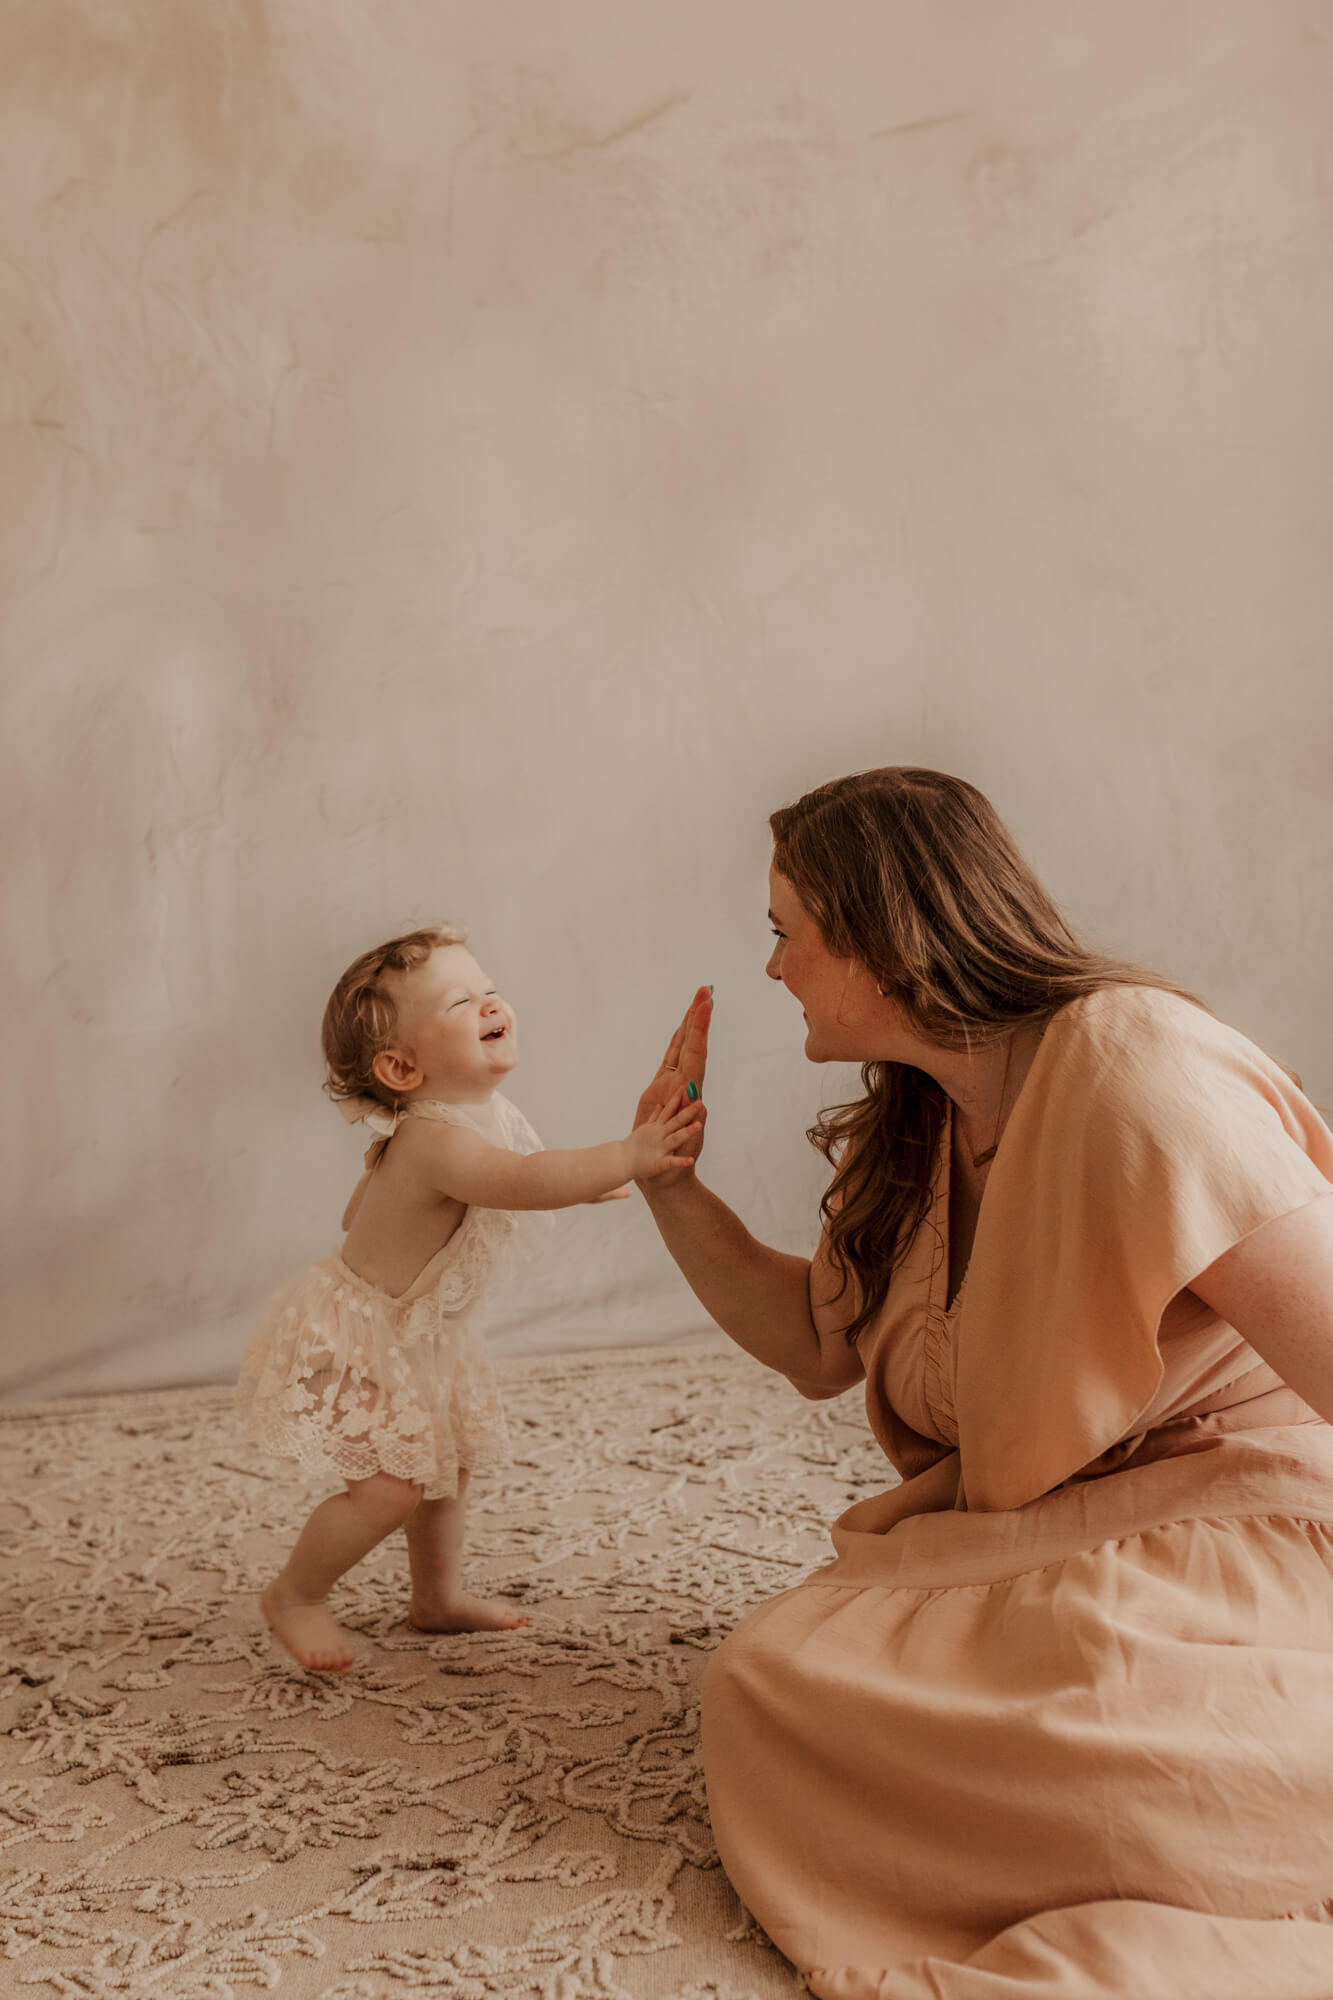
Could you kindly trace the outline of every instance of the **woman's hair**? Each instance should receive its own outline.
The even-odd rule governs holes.
[[[390,940],[359,956],[339,979],[325,1008],[320,1039],[328,1072],[323,1088],[336,1101],[365,1093],[392,1108],[398,1101],[373,1073],[375,1055],[392,1046],[398,1019],[397,1005],[386,985],[386,974],[415,971],[441,946],[467,943],[466,933],[443,924],[422,928]]]
[[[987,799],[968,782],[930,769],[888,767],[833,780],[771,814],[775,868],[790,882],[833,954],[858,961],[903,1009],[915,1033],[947,1049],[983,1047],[1019,1025],[1045,1020],[1067,1002],[1113,984],[1153,986],[1202,1004],[1174,983],[1137,966],[1090,951],[1075,938]],[[943,1088],[919,1068],[874,1060],[861,1066],[866,1096],[823,1112],[806,1135],[836,1169],[821,1206],[833,1265],[860,1293],[860,1308],[846,1330],[849,1343],[879,1313],[896,1270],[928,1214],[947,1102]]]

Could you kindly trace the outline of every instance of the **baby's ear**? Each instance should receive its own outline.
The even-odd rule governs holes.
[[[398,1094],[414,1089],[424,1080],[424,1074],[409,1055],[402,1051],[387,1048],[375,1054],[371,1065],[374,1076],[384,1087]]]

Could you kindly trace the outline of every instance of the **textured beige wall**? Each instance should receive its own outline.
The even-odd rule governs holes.
[[[358,1148],[319,1095],[313,1035],[328,985],[352,953],[409,919],[460,917],[519,1008],[526,1056],[513,1092],[551,1142],[614,1134],[696,980],[719,986],[708,1174],[762,1233],[804,1243],[819,1175],[799,1131],[833,1078],[803,1066],[794,1011],[762,978],[767,810],[813,781],[873,761],[930,761],[989,788],[1074,916],[1096,937],[1184,976],[1333,1098],[1325,889],[1329,849],[1330,15],[1322,0],[684,0],[659,8],[613,0],[208,0],[46,1],[0,14],[3,650],[10,1100],[3,1385],[21,1395],[226,1375],[265,1290],[329,1242]],[[699,1321],[642,1212],[623,1205],[566,1218],[553,1256],[505,1305],[502,1338],[581,1343],[656,1335]]]

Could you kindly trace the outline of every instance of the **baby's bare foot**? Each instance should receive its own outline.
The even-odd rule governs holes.
[[[260,1606],[266,1622],[280,1643],[303,1668],[315,1672],[346,1673],[355,1663],[356,1655],[348,1634],[339,1624],[325,1603],[305,1604],[288,1599],[276,1579],[261,1595]]]
[[[460,1594],[447,1600],[424,1600],[413,1597],[409,1605],[408,1622],[418,1630],[430,1632],[509,1630],[526,1626],[530,1620],[503,1601]]]

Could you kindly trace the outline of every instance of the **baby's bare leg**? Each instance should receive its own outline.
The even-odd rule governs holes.
[[[261,1611],[276,1637],[301,1665],[311,1671],[347,1672],[356,1657],[349,1635],[331,1613],[326,1599],[333,1584],[399,1526],[408,1521],[420,1502],[421,1486],[382,1472],[365,1479],[347,1482],[347,1492],[326,1498],[311,1514],[283,1570],[260,1596]]]
[[[469,1596],[461,1588],[462,1557],[469,1473],[460,1467],[457,1497],[423,1501],[405,1523],[412,1583],[408,1622],[424,1631],[504,1630],[526,1625],[530,1621],[502,1601]]]

